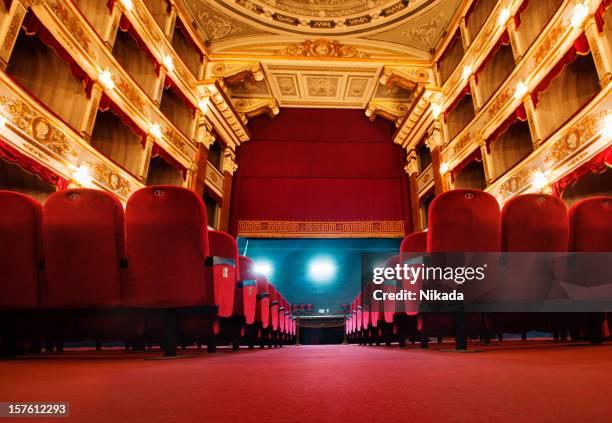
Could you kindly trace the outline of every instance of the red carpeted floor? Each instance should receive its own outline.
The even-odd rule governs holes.
[[[144,360],[142,354],[117,351],[67,352],[49,357],[0,362],[0,401],[66,401],[70,403],[70,420],[88,422],[134,421],[271,422],[388,422],[396,421],[435,422],[471,421],[494,422],[536,421],[553,422],[612,421],[610,398],[612,394],[612,345],[579,347],[537,343],[505,342],[487,348],[483,353],[451,353],[382,347],[369,347],[350,345],[285,347],[281,349],[232,352],[228,351],[176,360]]]

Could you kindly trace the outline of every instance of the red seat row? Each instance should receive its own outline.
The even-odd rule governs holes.
[[[387,265],[393,264],[393,260],[404,262],[408,257],[441,252],[612,252],[612,197],[593,197],[578,202],[568,210],[561,198],[545,194],[529,194],[516,196],[505,203],[501,211],[495,197],[481,190],[451,190],[438,195],[430,205],[428,231],[408,235],[401,243],[399,256],[390,259]],[[510,333],[524,333],[535,330],[565,333],[582,334],[593,342],[599,342],[603,322],[606,316],[602,313],[417,313],[414,304],[406,304],[406,313],[396,313],[396,304],[389,301],[381,304],[369,301],[372,293],[360,292],[351,305],[347,318],[346,330],[349,340],[363,343],[384,342],[388,344],[397,339],[402,347],[408,338],[421,341],[421,346],[426,348],[429,337],[456,336],[457,349],[467,348],[467,336],[480,336],[486,339],[493,334]],[[508,264],[516,273],[518,278],[536,271],[521,262],[521,266]],[[461,327],[461,336],[457,337],[457,329]]]
[[[137,191],[129,198],[125,210],[117,198],[108,192],[89,189],[71,189],[52,194],[43,206],[32,198],[16,192],[0,191],[0,265],[3,275],[0,281],[0,341],[6,353],[15,353],[15,344],[20,334],[27,334],[26,338],[64,341],[74,339],[125,340],[141,346],[145,342],[160,342],[167,356],[175,355],[177,343],[205,343],[212,352],[218,343],[238,343],[241,338],[251,346],[255,343],[278,343],[289,341],[296,331],[289,305],[264,276],[255,274],[253,262],[248,257],[239,257],[235,239],[225,233],[208,230],[205,205],[200,197],[192,191],[174,186],[152,186]],[[280,318],[283,325],[274,325]]]

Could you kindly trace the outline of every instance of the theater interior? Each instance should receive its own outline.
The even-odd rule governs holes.
[[[65,418],[76,421],[334,422],[387,421],[610,421],[612,358],[612,105],[612,0],[4,0],[0,5],[0,422],[7,418]],[[411,282],[387,274],[379,286],[371,272],[402,266],[425,269],[437,263],[456,263],[460,254],[462,266],[478,257],[491,257],[485,282],[504,288],[483,293],[455,278],[448,283],[472,298],[430,301],[425,277]],[[556,262],[543,270],[534,263],[544,256]]]

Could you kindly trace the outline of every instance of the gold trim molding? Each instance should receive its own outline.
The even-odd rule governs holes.
[[[240,220],[238,224],[238,236],[257,238],[401,238],[405,236],[404,221],[279,221]]]

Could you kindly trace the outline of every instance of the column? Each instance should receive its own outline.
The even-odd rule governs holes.
[[[472,39],[472,34],[470,34],[468,29],[467,29],[465,16],[462,16],[460,21],[459,24],[460,32],[464,49],[467,53],[467,51],[473,40]]]
[[[523,45],[522,40],[517,31],[515,24],[514,18],[512,16],[508,21],[506,28],[508,32],[510,38],[510,42],[516,64],[521,59],[525,51],[525,49]]]
[[[151,158],[152,151],[155,140],[151,135],[147,135],[145,142],[145,147],[143,152],[141,161],[140,165],[140,169],[137,176],[140,181],[146,184],[147,177]]]
[[[223,195],[221,209],[221,217],[219,226],[219,230],[223,231],[227,231],[229,227],[229,223],[231,200],[233,176],[238,167],[236,160],[234,151],[229,148],[225,149],[223,158],[222,169],[224,177],[223,188]]]
[[[471,93],[473,105],[476,115],[483,104],[482,98],[479,87],[476,81],[476,77],[473,73],[472,75],[470,75],[468,83],[470,84]]]
[[[120,2],[115,2],[114,6],[111,12],[110,18],[108,19],[106,24],[102,32],[101,37],[105,45],[106,45],[111,52],[115,41],[121,17],[122,13]]]
[[[2,69],[6,69],[7,65],[15,44],[17,38],[21,29],[22,24],[27,11],[26,7],[19,1],[13,1],[9,11],[0,18],[0,65]]]
[[[422,231],[422,226],[419,218],[420,214],[419,205],[419,200],[417,183],[417,179],[419,172],[419,165],[417,156],[415,150],[411,150],[408,154],[407,160],[407,164],[404,169],[409,176],[410,206],[411,204],[411,218],[414,232]]]
[[[523,101],[523,104],[526,111],[528,123],[529,124],[534,150],[536,150],[539,146],[542,141],[542,137],[543,131],[540,124],[538,111],[537,111],[535,106],[531,95],[527,95]]]
[[[92,85],[89,98],[83,111],[82,120],[79,128],[79,131],[83,138],[89,141],[91,137],[100,102],[104,89],[99,82],[96,82]]]
[[[585,24],[585,31],[589,44],[594,62],[596,66],[601,85],[603,88],[612,77],[612,41],[603,34],[598,31],[594,17],[590,17]],[[612,23],[608,22],[605,24],[610,25]]]
[[[437,195],[445,191],[445,186],[443,176],[440,169],[442,163],[441,156],[441,150],[444,145],[441,131],[437,124],[429,130],[429,137],[425,140],[426,146],[430,149],[432,158],[432,167],[434,178],[434,186],[435,194]]]
[[[483,161],[483,167],[487,186],[491,184],[493,180],[493,173],[492,164],[487,150],[486,143],[483,139],[480,145],[481,154]]]

